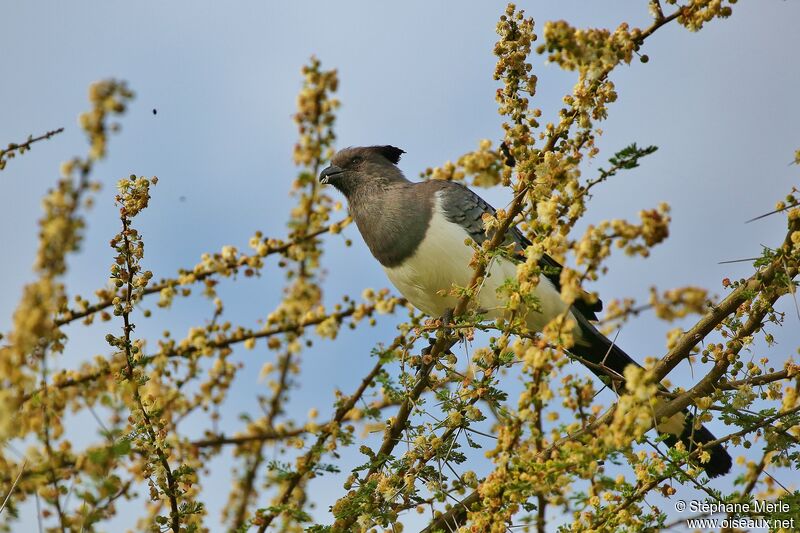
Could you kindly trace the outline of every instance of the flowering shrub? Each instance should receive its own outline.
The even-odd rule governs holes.
[[[118,181],[119,232],[110,241],[109,276],[92,297],[76,296],[71,304],[63,281],[69,255],[80,250],[86,223],[84,213],[99,185],[91,179],[95,163],[109,154],[109,136],[134,93],[122,82],[110,79],[90,86],[91,109],[79,119],[89,139],[89,153],[62,164],[62,178],[43,200],[35,280],[27,285],[0,350],[0,441],[28,447],[22,456],[0,448],[1,524],[12,530],[21,501],[36,497],[53,531],[92,531],[117,513],[117,504],[144,486],[150,503],[136,528],[178,532],[204,530],[204,465],[230,448],[239,465],[222,519],[232,530],[401,531],[406,513],[430,513],[426,531],[507,531],[513,524],[544,531],[551,512],[566,514],[572,530],[641,530],[663,526],[665,512],[644,502],[651,492],[671,497],[677,484],[692,484],[720,503],[776,498],[792,503],[786,516],[798,516],[798,494],[773,483],[769,469],[797,466],[800,408],[796,363],[744,355],[758,338],[773,346],[773,329],[783,321],[774,303],[794,296],[800,258],[800,193],[792,189],[775,210],[786,218],[788,231],[757,259],[750,278],[723,282],[728,294],[718,301],[700,286],[653,290],[645,305],[629,300],[610,302],[600,324],[608,330],[646,309],[667,321],[696,315],[693,327],[670,331],[663,357],[605,380],[623,394],[607,405],[596,396],[603,383],[575,369],[565,316],[556,317],[537,335],[527,331],[516,311],[526,306],[541,274],[544,253],[568,265],[559,273],[563,300],[597,299],[581,286],[607,273],[606,261],[615,249],[644,258],[669,236],[670,208],[664,204],[640,210],[638,221],[606,220],[575,233],[596,188],[656,150],[634,144],[611,156],[608,167],[586,177],[586,162],[598,156],[599,125],[618,96],[612,77],[616,67],[648,57],[639,53],[649,37],[670,22],[694,31],[731,13],[732,1],[652,0],[652,22],[647,28],[578,29],[563,21],[545,23],[540,45],[533,20],[510,4],[497,22],[496,100],[503,119],[503,139],[479,141],[478,149],[424,173],[430,179],[462,180],[479,187],[510,187],[514,201],[485,220],[488,239],[475,249],[472,281],[453,290],[460,297],[451,322],[423,317],[390,291],[368,289],[331,307],[322,302],[325,239],[346,229],[351,221],[316,180],[335,143],[338,75],[313,58],[305,69],[295,117],[299,134],[293,157],[300,170],[291,188],[294,201],[285,238],[253,234],[247,251],[229,245],[171,276],[158,278],[146,268],[145,237],[137,229],[137,220],[157,193],[157,178],[131,175]],[[382,314],[409,313],[397,336],[374,348],[374,363],[355,390],[338,393],[329,419],[320,421],[317,408],[304,420],[288,419],[284,404],[300,374],[303,349],[319,338],[336,340],[342,327],[357,329]],[[729,429],[716,440],[730,449],[759,447],[762,460],[737,464],[735,490],[727,495],[708,487],[702,471],[709,451],[666,445],[650,429],[688,407],[698,423],[719,417]],[[205,412],[215,421],[242,366],[232,354],[239,344],[248,350],[263,345],[273,356],[261,369],[272,391],[259,416],[247,418],[233,435],[210,429],[202,439],[190,439],[178,426],[190,413]],[[282,300],[255,329],[223,320],[225,304],[215,288],[220,279],[260,276],[275,257],[285,282]],[[511,312],[509,318],[486,323],[471,303],[495,255],[508,253],[505,234],[517,224],[531,241],[514,279],[505,285]],[[150,318],[149,306],[167,307],[198,290],[214,303],[214,318],[180,338],[168,329],[157,343],[136,337],[136,323]],[[536,52],[578,77],[561,110],[548,114],[533,106],[538,81],[529,59]],[[66,327],[102,325],[107,333],[103,353],[77,368],[52,372],[47,364],[61,355],[67,342]],[[313,524],[310,479],[346,470],[328,524]],[[62,423],[66,414],[97,408],[110,412],[100,441],[77,445]],[[379,446],[360,445],[363,463],[352,469],[340,464],[339,449],[357,446],[359,430],[383,431]],[[669,391],[663,380],[685,360],[695,361],[696,382],[686,390]],[[0,169],[58,130],[0,150]],[[467,447],[484,449],[483,475],[467,461]],[[457,355],[452,352],[486,330],[490,340]],[[604,468],[610,462],[624,462],[630,468],[612,478]],[[508,376],[515,375],[520,393],[509,394]]]

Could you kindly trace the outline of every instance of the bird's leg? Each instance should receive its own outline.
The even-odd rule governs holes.
[[[454,313],[454,309],[448,307],[438,321],[441,327],[446,327],[453,323],[453,319]],[[437,341],[437,337],[430,337],[428,340],[430,345],[422,349],[421,353],[423,356],[423,360],[428,359],[424,356],[429,356],[431,353],[433,348]],[[452,354],[451,350],[447,350],[446,354]],[[459,337],[462,337],[461,333],[459,331]]]
[[[454,318],[454,308],[449,308],[435,321],[438,322],[439,327],[446,328],[453,324]],[[422,350],[423,362],[430,363],[430,355],[434,346],[437,341],[437,337],[431,337],[429,340],[429,346]],[[455,329],[459,342],[466,341],[466,337],[461,329]],[[439,355],[453,355],[452,349],[448,349],[445,353]]]
[[[448,308],[439,319],[441,326],[446,327],[454,323],[454,308]],[[466,337],[460,328],[455,330],[459,338],[459,342],[464,341]]]
[[[444,313],[440,319],[442,325],[446,327],[454,322],[454,308],[448,308]],[[466,336],[462,329],[456,329],[455,331],[459,339],[459,342],[463,342],[466,341]]]
[[[452,308],[447,308],[443,314],[440,318],[440,321],[444,327],[452,323],[454,315],[454,309]]]
[[[433,348],[437,341],[436,337],[431,337],[427,340],[429,341],[429,345],[421,350],[421,354],[424,356],[427,356],[431,354]]]
[[[438,339],[436,337],[432,337],[428,339],[429,345],[425,347],[421,350],[421,354],[424,358],[424,356],[429,356],[432,352],[433,348],[437,342]],[[452,350],[448,349],[443,355],[453,355]]]

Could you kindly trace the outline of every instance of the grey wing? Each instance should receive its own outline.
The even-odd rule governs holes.
[[[483,219],[483,215],[487,213],[493,215],[497,212],[492,206],[471,190],[457,182],[443,181],[437,182],[441,204],[445,217],[450,221],[462,226],[479,245],[487,239]],[[528,242],[515,226],[508,234],[507,240],[516,243],[519,251],[523,251]]]
[[[497,212],[493,207],[474,192],[460,183],[447,181],[439,181],[439,189],[442,209],[447,219],[462,226],[479,245],[487,239],[482,216],[486,213],[493,215]],[[560,292],[560,274],[563,267],[558,262],[545,253],[539,263],[543,273],[555,286]],[[601,311],[603,304],[599,299],[591,303],[587,293],[586,299],[576,300],[573,306],[589,320],[597,320],[596,313]],[[507,233],[505,243],[514,243],[517,252],[521,257],[525,248],[531,244],[528,240],[516,226],[512,226]]]

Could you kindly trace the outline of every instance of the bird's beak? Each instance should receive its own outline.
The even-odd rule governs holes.
[[[331,165],[326,168],[320,173],[319,178],[320,183],[324,184],[328,184],[331,177],[332,177],[345,171],[343,169],[335,165]]]

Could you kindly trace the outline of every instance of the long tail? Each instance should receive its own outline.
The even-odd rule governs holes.
[[[625,367],[632,365],[640,366],[626,353],[598,331],[595,327],[578,312],[574,312],[581,331],[581,338],[570,351],[585,361],[586,366],[606,383],[610,383],[612,389],[617,390],[609,376],[623,376]],[[694,428],[694,419],[690,412],[684,410],[681,417],[677,417],[676,423],[667,430],[665,423],[657,428],[668,436],[665,440],[671,447],[679,441],[683,442],[690,452],[698,446],[716,440],[714,436],[706,427]],[[710,461],[701,465],[711,478],[729,473],[733,460],[720,443],[707,450],[710,454]]]

